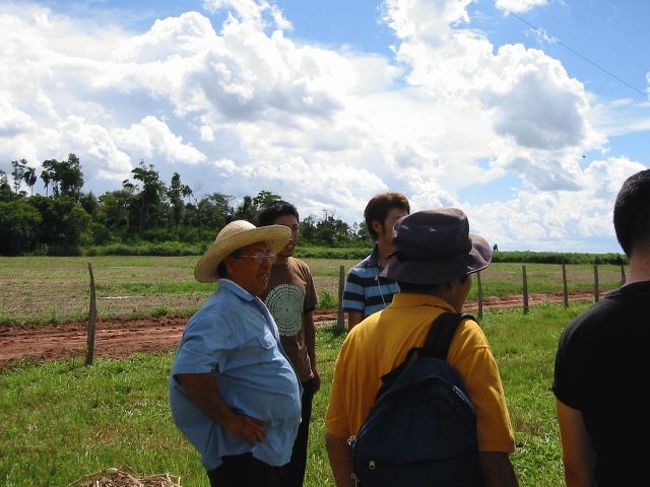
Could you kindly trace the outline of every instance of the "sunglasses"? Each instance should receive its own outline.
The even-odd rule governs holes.
[[[276,256],[269,252],[265,252],[259,251],[252,254],[239,255],[237,258],[246,258],[255,259],[259,265],[266,261],[268,261],[272,263],[276,260]]]

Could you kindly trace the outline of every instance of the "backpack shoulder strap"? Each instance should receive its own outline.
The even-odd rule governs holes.
[[[447,362],[447,356],[449,347],[457,328],[462,321],[466,319],[470,319],[477,321],[471,313],[463,313],[445,312],[433,321],[428,332],[424,345],[421,347],[414,347],[410,349],[405,359],[401,364],[382,376],[382,386],[375,397],[378,398],[396,378],[400,376],[405,369],[420,356],[435,357]]]
[[[440,359],[446,361],[449,347],[455,333],[460,323],[467,318],[475,320],[472,314],[466,313],[462,313],[445,312],[436,318],[432,323],[426,338],[425,343],[421,350],[423,355],[432,356]]]

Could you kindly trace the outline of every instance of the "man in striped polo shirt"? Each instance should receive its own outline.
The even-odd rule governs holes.
[[[343,308],[348,318],[348,331],[367,316],[384,308],[392,301],[393,294],[400,291],[397,283],[380,275],[387,260],[394,250],[393,239],[393,226],[398,219],[411,213],[409,202],[405,195],[395,192],[389,192],[376,195],[368,203],[364,211],[364,217],[369,232],[376,243],[374,248],[370,255],[350,269],[345,284],[343,299]]]

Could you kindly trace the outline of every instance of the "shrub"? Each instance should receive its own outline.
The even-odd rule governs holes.
[[[30,204],[21,200],[17,200],[6,202],[0,202],[0,254],[5,255],[15,255],[31,251],[38,245],[38,230],[42,220],[39,211]]]
[[[320,291],[318,294],[318,303],[317,305],[318,309],[331,309],[337,307],[337,300],[332,294],[327,291]]]
[[[201,255],[207,247],[207,244],[197,245],[189,245],[185,243],[176,241],[169,241],[157,243],[143,241],[136,243],[117,243],[100,246],[95,246],[86,248],[85,255],[128,255],[151,256],[174,256]]]

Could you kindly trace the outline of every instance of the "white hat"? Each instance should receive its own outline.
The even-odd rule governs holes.
[[[283,225],[273,225],[258,227],[245,220],[235,220],[224,226],[218,234],[212,247],[207,250],[197,263],[194,272],[195,279],[200,282],[215,282],[220,277],[217,272],[217,268],[224,258],[239,249],[253,244],[263,242],[267,243],[272,253],[277,254],[287,245],[291,237],[291,232],[289,228]]]

